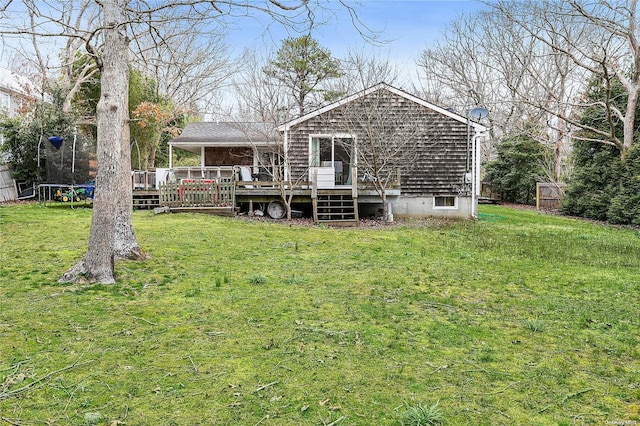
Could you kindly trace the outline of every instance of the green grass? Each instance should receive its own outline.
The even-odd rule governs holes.
[[[153,257],[145,262],[118,262],[116,285],[60,285],[56,280],[85,252],[90,224],[90,210],[21,205],[0,207],[0,425],[398,425],[409,422],[407,409],[427,409],[437,403],[439,425],[598,425],[640,421],[640,232],[486,205],[478,222],[410,222],[383,229],[340,229],[305,227],[196,215],[156,215],[136,211],[134,219],[138,241]]]

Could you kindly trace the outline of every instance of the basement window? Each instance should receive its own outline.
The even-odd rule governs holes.
[[[435,196],[434,199],[434,209],[457,209],[457,197],[453,196]]]

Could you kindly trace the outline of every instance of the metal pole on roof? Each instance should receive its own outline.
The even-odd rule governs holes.
[[[77,137],[77,128],[74,128],[73,140],[72,149],[72,180],[74,180],[75,166],[75,152]]]
[[[138,166],[138,170],[141,170],[141,162],[139,146],[136,138],[135,137],[133,141],[130,145],[130,150],[132,150],[134,145],[136,146],[137,150]]]
[[[467,144],[466,149],[466,167],[465,172],[468,173],[470,168],[470,154],[469,156],[470,148],[470,113],[468,105],[467,104],[466,119],[466,140]]]
[[[40,152],[41,144],[43,136],[43,133],[41,133],[37,147],[37,160],[38,168],[40,168]]]

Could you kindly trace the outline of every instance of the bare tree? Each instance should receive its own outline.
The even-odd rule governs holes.
[[[574,73],[568,58],[535,39],[526,31],[515,25],[503,14],[492,12],[482,12],[476,15],[461,17],[451,23],[442,41],[433,48],[424,50],[418,62],[423,72],[423,79],[428,91],[444,93],[451,108],[466,116],[473,106],[481,104],[490,110],[492,140],[505,136],[525,134],[545,145],[555,144],[557,153],[555,175],[560,176],[562,162],[565,152],[563,148],[569,130],[565,121],[559,116],[572,114],[565,108],[575,95],[575,90],[583,87],[582,80]],[[556,130],[545,133],[531,133],[531,122]],[[490,153],[493,147],[485,146],[484,153]],[[546,104],[546,110],[540,108],[539,103]]]
[[[216,105],[218,100],[214,95],[222,88],[230,86],[231,77],[238,71],[232,63],[225,40],[226,34],[215,26],[210,30],[194,32],[190,23],[178,20],[158,23],[154,28],[144,28],[147,23],[139,25],[141,36],[135,38],[136,50],[141,53],[133,58],[136,66],[146,74],[152,76],[158,84],[157,89],[159,95],[171,99],[179,109],[203,112],[209,111]]]
[[[605,87],[610,87],[613,78],[620,81],[626,93],[626,104],[624,110],[617,107],[611,97],[605,99],[597,105],[588,104],[577,99],[567,105],[572,112],[595,106],[600,107],[602,119],[609,124],[607,129],[598,129],[579,121],[579,114],[566,114],[559,111],[558,116],[572,125],[597,136],[595,140],[601,143],[614,146],[623,154],[631,147],[634,137],[634,124],[637,104],[640,93],[640,41],[638,37],[639,13],[637,0],[611,2],[604,0],[591,1],[579,0],[572,0],[565,2],[554,2],[549,0],[527,3],[525,7],[515,7],[509,2],[502,0],[491,5],[499,12],[503,14],[532,37],[552,49],[554,53],[568,57],[577,68],[579,73],[603,82]],[[616,130],[622,122],[623,138],[618,138]],[[539,101],[538,106],[545,111],[549,111],[548,106]],[[553,100],[553,93],[547,93]]]
[[[128,71],[130,63],[130,39],[137,40],[139,28],[145,28],[148,34],[156,33],[162,38],[160,27],[167,22],[189,24],[190,28],[202,30],[211,25],[224,25],[231,20],[259,14],[298,30],[307,29],[314,16],[314,7],[324,7],[304,0],[283,2],[276,0],[266,0],[262,2],[186,0],[148,3],[143,1],[107,0],[96,4],[102,19],[96,25],[83,29],[74,27],[74,22],[65,19],[70,12],[65,7],[66,2],[53,0],[36,2],[30,0],[16,1],[8,0],[3,3],[0,12],[5,18],[0,25],[0,33],[19,36],[79,38],[83,41],[86,51],[93,57],[101,71],[101,96],[97,113],[98,153],[98,171],[96,193],[88,250],[84,258],[63,276],[63,281],[73,281],[84,278],[94,281],[109,283],[114,282],[114,260],[116,252],[116,240],[137,247],[130,217],[131,212],[130,159],[128,134],[124,128],[128,123],[126,103],[128,87]],[[11,19],[19,16],[21,6],[30,9],[40,22],[35,25],[22,24],[20,19]],[[354,13],[353,8],[340,2],[350,13]],[[10,16],[14,5],[18,10],[15,16]],[[123,220],[118,224],[118,215],[123,215]],[[123,200],[120,206],[113,200]]]
[[[352,50],[348,52],[347,57],[340,61],[341,76],[330,82],[330,87],[333,92],[344,94],[344,95],[364,90],[377,84],[384,82],[391,85],[396,85],[399,79],[400,72],[397,66],[387,57],[379,57],[374,55],[368,56],[361,52]]]
[[[263,68],[271,54],[262,55],[254,49],[252,50],[246,49],[238,61],[244,65],[242,71],[236,74],[233,80],[234,93],[237,100],[237,115],[244,121],[250,121],[280,123],[284,122],[294,117],[288,99],[287,88],[284,83],[263,72]]]
[[[472,87],[480,96],[480,101],[491,109],[491,121],[506,135],[523,130],[520,124],[535,121],[548,125],[552,132],[548,134],[548,141],[555,144],[558,153],[564,149],[562,145],[569,135],[577,139],[584,139],[584,133],[591,140],[618,148],[623,155],[633,142],[635,113],[640,91],[640,42],[637,34],[638,22],[638,1],[572,0],[565,2],[546,0],[531,2],[516,2],[508,0],[485,1],[489,11],[470,17],[463,17],[453,23],[445,42],[423,52],[419,63],[425,71],[425,77],[448,89],[461,100],[465,98],[456,87],[466,90]],[[625,108],[617,107],[613,96],[606,97],[595,106],[582,96],[589,81],[598,81],[606,88],[613,88],[612,79],[620,81],[625,91]],[[580,121],[581,110],[594,107],[600,109],[602,122],[608,125],[604,128],[596,128]]]
[[[50,58],[41,53],[39,40],[55,40],[61,52],[60,77],[56,82],[66,92],[62,111],[70,112],[72,101],[84,83],[95,77],[100,70],[102,94],[95,122],[92,117],[82,117],[81,122],[95,123],[98,127],[97,156],[99,166],[110,172],[105,175],[98,169],[96,196],[89,246],[86,256],[63,277],[62,281],[72,281],[81,276],[101,282],[113,282],[105,271],[107,265],[113,265],[113,258],[144,258],[145,256],[136,239],[132,223],[132,199],[131,194],[128,107],[129,38],[126,33],[127,24],[125,3],[107,2],[101,5],[89,0],[66,2],[22,2],[29,18],[21,28],[8,8],[3,11],[13,19],[13,26],[0,28],[0,32],[16,36],[24,33],[32,40],[37,64],[45,81],[54,77],[45,74],[53,67],[49,65]],[[114,26],[122,36],[118,43],[107,46],[107,33],[114,31]],[[109,116],[113,120],[123,120],[123,128],[115,131],[115,123],[109,123]],[[122,68],[127,71],[124,83],[115,82],[111,79],[120,77]],[[124,62],[114,64],[112,69],[107,57],[111,60],[117,59]],[[113,247],[108,254],[102,249],[110,243]],[[111,227],[109,231],[92,232],[102,227]],[[111,94],[104,92],[110,89],[126,92]],[[116,182],[120,188],[116,191],[108,186]],[[117,157],[117,165],[107,165]],[[107,16],[116,21],[106,24]],[[116,108],[121,108],[120,101],[124,102],[124,112]],[[112,33],[110,40],[116,40]],[[114,169],[120,172],[114,176]],[[116,53],[113,49],[122,49]]]
[[[75,0],[64,4],[59,24],[60,30],[70,34],[66,39],[62,52],[61,73],[60,81],[66,94],[63,111],[67,113],[71,111],[72,101],[80,90],[83,84],[91,80],[99,71],[96,61],[87,60],[86,54],[86,38],[83,29],[96,27],[99,16],[99,9],[92,0]],[[34,9],[30,9],[30,14],[34,15]]]
[[[299,185],[301,177],[294,180],[291,174],[284,171],[290,168],[288,154],[281,136],[275,130],[276,124],[288,121],[294,117],[288,99],[288,89],[283,82],[262,71],[267,60],[254,50],[244,52],[242,61],[245,65],[244,72],[238,75],[234,80],[237,96],[240,115],[248,121],[262,123],[262,126],[252,126],[253,131],[257,129],[266,145],[258,147],[254,144],[253,148],[259,168],[266,172],[280,191],[280,196],[286,210],[287,219],[291,219],[293,195],[293,189]],[[242,130],[248,134],[249,129],[241,125]]]
[[[356,143],[358,175],[371,182],[382,199],[383,209],[383,218],[386,222],[389,217],[387,193],[395,184],[399,184],[401,174],[409,171],[421,155],[420,144],[428,143],[429,135],[435,131],[428,126],[413,107],[398,108],[398,103],[404,102],[395,94],[387,90],[385,84],[366,89],[364,95],[344,105],[337,112],[343,119],[346,124],[348,134],[355,136]]]

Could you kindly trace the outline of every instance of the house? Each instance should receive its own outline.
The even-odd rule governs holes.
[[[11,117],[16,115],[26,100],[33,98],[33,94],[36,93],[37,88],[26,76],[19,75],[4,67],[0,67],[0,112],[6,113]]]
[[[35,86],[28,78],[14,73],[10,70],[0,66],[0,114],[5,114],[9,117],[15,116],[26,101],[32,97],[29,93],[34,91]],[[7,162],[7,157],[0,154],[0,202],[15,200],[19,198],[28,198],[33,196],[33,187],[26,182],[16,182],[13,178],[13,171],[11,166]],[[4,144],[4,135],[0,131],[0,145]]]
[[[364,215],[380,215],[383,211],[398,218],[436,216],[477,217],[477,199],[479,192],[479,138],[486,136],[486,127],[450,111],[432,104],[394,87],[382,83],[277,126],[277,137],[263,124],[195,123],[188,125],[183,134],[169,143],[171,149],[186,149],[200,154],[202,171],[215,166],[220,176],[227,171],[237,179],[236,198],[240,204],[247,201],[276,202],[283,192],[275,189],[285,187],[294,202],[311,204],[316,221],[352,220]],[[252,175],[233,174],[233,170],[242,170],[249,166]],[[273,183],[273,189],[267,186],[268,176]]]

